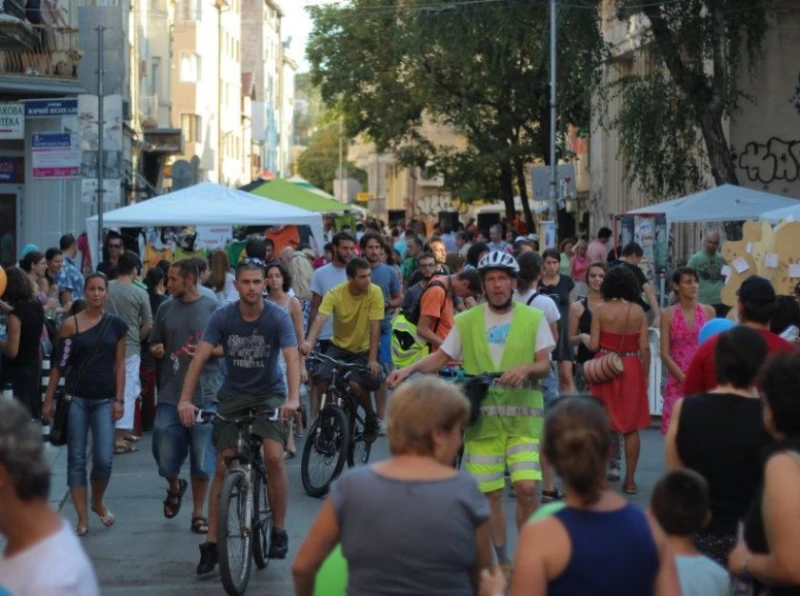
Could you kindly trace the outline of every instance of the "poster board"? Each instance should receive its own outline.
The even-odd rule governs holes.
[[[643,255],[640,265],[651,285],[658,290],[660,285],[657,281],[661,275],[665,275],[668,268],[668,259],[669,237],[666,216],[662,214],[657,215],[625,216],[620,218],[620,231],[622,238],[621,247],[633,241],[637,243],[643,248]]]

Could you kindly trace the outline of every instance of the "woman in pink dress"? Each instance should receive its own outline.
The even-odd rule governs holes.
[[[675,403],[684,396],[683,385],[685,374],[699,345],[698,340],[699,332],[706,321],[714,318],[715,312],[712,306],[698,304],[697,299],[699,280],[697,272],[693,269],[684,267],[676,270],[672,277],[673,289],[678,298],[678,303],[664,310],[661,317],[660,342],[660,353],[662,361],[668,372],[666,385],[663,392],[663,401],[661,431],[665,435],[669,427],[670,416]]]

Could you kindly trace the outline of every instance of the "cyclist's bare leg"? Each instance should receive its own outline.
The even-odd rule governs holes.
[[[203,513],[208,486],[208,479],[200,479],[192,477],[191,479],[193,502],[193,507],[192,518],[203,517]]]
[[[348,385],[353,395],[356,399],[359,405],[363,407],[366,413],[373,413],[372,401],[369,392],[366,392],[359,384],[354,381],[349,381]]]
[[[280,442],[270,439],[263,439],[264,458],[267,475],[267,489],[273,517],[274,526],[277,531],[285,529],[288,495],[288,481],[284,461],[284,447]]]
[[[538,504],[538,496],[536,488],[536,482],[532,480],[520,480],[512,484],[517,497],[516,520],[518,530],[520,530],[536,509]]]
[[[309,424],[317,418],[321,403],[321,397],[327,386],[328,381],[312,379],[310,383],[309,399],[310,405],[309,420]]]
[[[227,448],[217,453],[217,461],[215,474],[212,482],[210,499],[209,500],[207,542],[217,543],[217,514],[219,497],[222,487],[226,470],[225,465],[225,458],[233,456],[235,452],[234,448]]]
[[[502,565],[507,565],[511,562],[506,551],[507,536],[506,527],[506,520],[503,505],[503,489],[486,493],[490,503],[490,520],[491,536],[495,551],[498,556],[498,563]]]

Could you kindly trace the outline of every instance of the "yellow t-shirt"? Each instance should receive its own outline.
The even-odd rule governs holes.
[[[320,313],[334,318],[332,343],[340,349],[355,353],[363,353],[369,351],[369,321],[382,321],[384,317],[384,302],[382,290],[375,284],[370,284],[368,291],[355,297],[350,291],[348,281],[334,287],[325,294],[319,309]]]

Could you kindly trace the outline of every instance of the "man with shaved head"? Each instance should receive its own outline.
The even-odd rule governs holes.
[[[697,272],[699,279],[698,302],[713,306],[718,317],[725,317],[730,308],[721,303],[720,295],[724,285],[724,280],[722,274],[722,269],[726,264],[725,259],[719,254],[720,244],[720,235],[716,232],[710,231],[705,234],[703,250],[695,254],[689,259],[687,266],[693,269]]]

